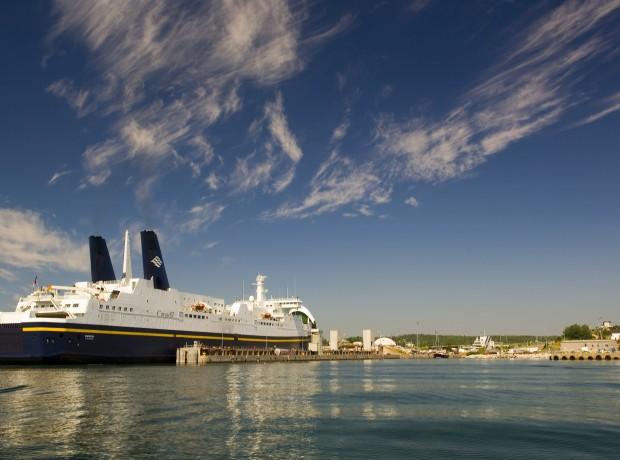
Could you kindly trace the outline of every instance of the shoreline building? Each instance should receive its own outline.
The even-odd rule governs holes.
[[[614,340],[597,340],[593,339],[587,340],[565,340],[560,343],[560,352],[614,352],[618,350],[618,343]]]
[[[330,330],[329,347],[331,351],[338,351],[339,347],[339,335],[337,330]]]
[[[369,329],[364,329],[362,332],[362,346],[364,351],[372,351],[372,331]]]

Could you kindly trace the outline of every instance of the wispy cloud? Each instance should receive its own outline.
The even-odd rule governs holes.
[[[348,130],[350,126],[350,121],[347,115],[338,126],[334,130],[332,134],[331,141],[332,144],[336,143],[340,141],[345,137]]]
[[[199,231],[205,231],[212,224],[220,219],[225,206],[219,203],[205,202],[195,206],[188,211],[186,220],[180,224],[180,230],[191,233]]]
[[[343,206],[353,203],[364,202],[364,204],[379,204],[388,202],[391,194],[391,188],[384,185],[381,180],[373,171],[371,165],[358,166],[349,158],[341,156],[334,152],[320,167],[310,183],[310,191],[307,197],[300,203],[287,203],[272,211],[265,213],[264,217],[268,219],[293,218],[305,218],[333,211]]]
[[[209,242],[204,245],[204,248],[208,250],[213,248],[217,246],[221,242],[217,241],[211,241],[213,242]]]
[[[265,117],[269,124],[269,130],[274,140],[279,146],[289,157],[292,161],[296,163],[302,158],[303,154],[297,142],[296,138],[289,129],[287,119],[285,115],[282,98],[282,94],[278,91],[275,101],[266,104],[265,109]]]
[[[412,0],[409,5],[408,9],[413,13],[418,13],[421,11],[426,9],[432,5],[433,1],[434,0]]]
[[[17,277],[12,271],[0,267],[0,279],[2,279],[6,281],[12,282],[16,281]]]
[[[440,181],[461,176],[485,161],[487,157],[503,150],[512,143],[533,134],[554,123],[579,101],[580,83],[590,74],[592,66],[596,61],[607,57],[617,49],[617,30],[604,27],[605,20],[620,7],[620,1],[594,2],[564,2],[553,11],[532,24],[515,41],[517,45],[504,54],[508,56],[490,70],[490,76],[464,95],[460,104],[439,120],[420,118],[398,121],[390,116],[380,117],[377,127],[377,137],[382,152],[394,161],[393,168],[405,180]]]
[[[0,208],[0,252],[2,256],[0,263],[6,266],[21,268],[40,269],[47,268],[70,271],[87,272],[89,268],[89,263],[87,245],[77,241],[70,235],[62,231],[54,229],[47,225],[41,215],[35,211],[7,208]],[[6,272],[7,268],[2,268]]]
[[[595,122],[611,114],[620,110],[620,91],[602,101],[601,105],[605,107],[601,110],[579,121],[572,126],[574,127],[581,126]]]
[[[80,118],[90,113],[95,110],[96,104],[92,99],[91,95],[89,90],[79,89],[75,88],[73,81],[68,79],[62,79],[50,84],[47,88],[47,92],[61,98],[64,98],[70,106],[77,114]]]
[[[116,117],[109,139],[88,147],[84,153],[85,184],[98,187],[106,182],[116,164],[130,160],[155,165],[167,159],[173,165],[188,165],[194,176],[200,176],[213,157],[213,148],[205,136],[205,129],[244,107],[239,90],[245,81],[260,86],[274,85],[304,69],[312,48],[346,29],[353,19],[347,14],[334,26],[302,34],[302,26],[307,22],[308,12],[303,4],[292,4],[278,0],[198,2],[136,1],[115,3],[72,0],[56,0],[54,11],[55,23],[49,42],[60,44],[65,37],[77,37],[85,47],[102,76],[81,94],[68,79],[54,83],[49,91],[68,99],[77,110],[95,93],[99,113]],[[301,151],[284,120],[277,117],[279,100],[275,100],[269,129],[282,149],[295,163],[301,156]]]
[[[405,200],[405,204],[406,204],[412,207],[416,208],[420,205],[419,204],[418,200],[414,197],[412,197],[414,196],[410,197]]]
[[[49,179],[48,184],[49,185],[53,185],[61,178],[72,173],[75,172],[67,169],[61,169],[53,174],[51,178]]]
[[[565,2],[527,27],[502,54],[506,57],[490,68],[481,82],[465,93],[451,111],[439,118],[420,117],[401,120],[390,114],[378,115],[375,140],[380,156],[367,159],[366,163],[355,164],[353,160],[333,155],[322,166],[312,181],[309,194],[299,203],[288,203],[267,214],[270,218],[303,218],[336,210],[344,206],[354,206],[358,214],[347,211],[346,215],[371,215],[374,201],[368,197],[378,188],[390,191],[399,182],[422,181],[438,182],[461,177],[514,142],[534,134],[556,122],[579,101],[583,90],[582,83],[591,73],[592,66],[609,57],[618,49],[618,30],[606,26],[610,16],[617,13],[620,0],[604,2]],[[346,132],[347,119],[332,133],[332,143],[342,138]],[[613,103],[604,111],[590,117],[592,121],[616,110],[616,100],[609,100]],[[428,6],[429,2],[413,2],[412,8],[418,11]],[[408,205],[418,204],[409,198]]]
[[[294,134],[290,130],[284,108],[282,95],[278,91],[274,101],[270,101],[265,104],[263,116],[253,122],[250,128],[251,135],[261,144],[257,150],[244,158],[237,158],[235,168],[230,177],[229,184],[235,192],[244,192],[261,186],[268,192],[276,193],[285,189],[293,180],[297,163],[302,159],[303,153]]]
[[[211,190],[218,190],[218,189],[220,185],[220,180],[217,175],[213,172],[211,172],[205,180],[206,184],[208,185]]]
[[[345,98],[345,103],[344,112],[339,125],[334,128],[330,141],[330,146],[335,147],[344,139],[348,132],[351,125],[351,121],[354,105],[356,101],[360,96],[361,92],[359,88],[355,87],[350,90],[348,95]]]

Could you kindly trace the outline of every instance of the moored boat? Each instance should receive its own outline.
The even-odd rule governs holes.
[[[225,306],[223,298],[183,292],[170,287],[156,232],[146,230],[141,233],[143,278],[132,277],[129,235],[126,231],[122,277],[116,279],[105,240],[98,236],[90,236],[91,282],[77,282],[70,286],[52,285],[36,288],[32,293],[19,299],[15,311],[0,313],[0,363],[103,363],[174,362],[177,348],[195,340],[208,345],[231,347],[275,347],[283,349],[307,349],[312,332],[316,327],[314,316],[298,297],[267,298],[264,274],[256,277],[256,295]]]

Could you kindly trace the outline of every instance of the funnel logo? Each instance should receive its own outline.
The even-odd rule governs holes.
[[[150,261],[155,267],[160,268],[163,264],[163,263],[162,259],[158,256],[156,256]]]

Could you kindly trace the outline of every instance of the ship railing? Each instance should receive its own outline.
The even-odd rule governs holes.
[[[65,312],[70,319],[75,319],[75,315],[68,309],[62,307],[62,305],[57,304],[56,300],[53,298],[51,298],[50,301],[56,311],[63,312]]]

